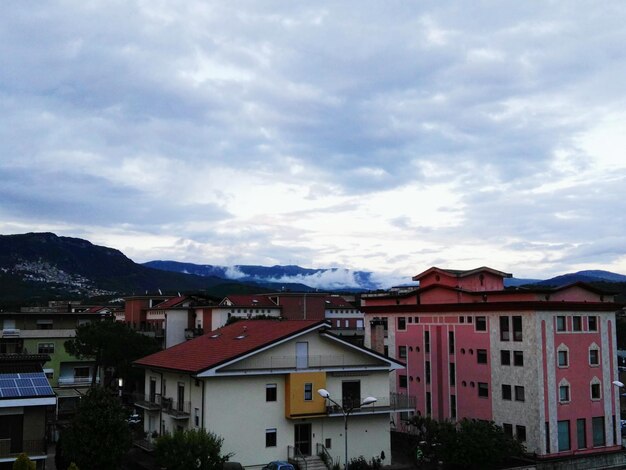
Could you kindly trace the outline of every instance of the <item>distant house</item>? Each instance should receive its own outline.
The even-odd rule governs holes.
[[[365,345],[406,362],[406,368],[395,372],[391,389],[410,395],[417,403],[413,412],[439,419],[475,418],[494,421],[525,444],[528,450],[542,457],[565,457],[612,452],[621,449],[619,389],[612,383],[618,379],[616,348],[616,311],[622,307],[614,303],[612,295],[581,283],[555,288],[504,288],[503,279],[512,275],[488,267],[466,270],[453,270],[433,267],[413,277],[420,287],[383,294],[362,295],[362,308],[367,323]],[[396,429],[405,430],[408,414],[394,417]]]
[[[161,433],[182,429],[204,428],[224,437],[224,451],[234,453],[232,459],[241,462],[246,466],[261,466],[273,460],[286,460],[300,454],[314,458],[324,447],[335,461],[344,461],[344,420],[340,409],[320,396],[316,390],[326,389],[338,404],[354,408],[350,421],[349,440],[350,455],[370,458],[384,453],[390,459],[389,417],[391,412],[406,412],[414,407],[406,395],[389,393],[389,372],[405,367],[402,363],[361,347],[351,344],[329,332],[325,321],[242,320],[197,338],[138,360],[135,364],[145,370],[145,391],[135,399],[135,406],[143,409],[145,431]],[[364,398],[372,395],[378,401],[366,406],[360,406]]]
[[[43,371],[42,364],[50,359],[47,355],[31,354],[0,354],[0,469],[10,469],[19,454],[24,451],[37,465],[37,469],[44,469],[47,456],[46,434],[50,417],[54,415],[54,410],[57,400],[50,384]]]
[[[0,353],[37,354],[45,354],[48,359],[43,365],[43,369],[58,397],[58,413],[60,420],[74,413],[80,396],[88,390],[95,372],[95,360],[79,359],[67,353],[64,346],[65,341],[74,337],[76,333],[76,327],[92,321],[98,321],[113,314],[111,308],[100,306],[84,306],[72,301],[52,301],[45,307],[23,307],[18,311],[0,313]]]

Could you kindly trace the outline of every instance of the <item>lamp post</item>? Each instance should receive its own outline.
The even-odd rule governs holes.
[[[345,470],[348,470],[348,437],[347,433],[348,431],[348,418],[350,414],[353,410],[362,406],[372,404],[378,400],[374,397],[369,396],[364,399],[363,402],[356,406],[339,405],[336,401],[332,399],[329,392],[325,389],[319,389],[318,394],[322,397],[328,400],[337,406],[342,412],[344,419],[344,430],[345,452],[345,461],[344,466]]]

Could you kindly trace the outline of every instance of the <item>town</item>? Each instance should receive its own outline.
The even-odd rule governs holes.
[[[499,464],[537,468],[585,468],[624,465],[621,422],[623,380],[616,338],[622,311],[613,294],[581,282],[557,287],[503,287],[510,274],[486,266],[466,271],[431,267],[411,278],[419,285],[351,295],[313,292],[284,292],[230,295],[220,299],[192,295],[162,295],[158,292],[124,297],[122,306],[85,305],[79,301],[51,301],[44,307],[28,307],[0,313],[2,336],[0,340],[0,458],[5,462],[15,461],[22,452],[40,468],[45,468],[51,444],[62,442],[91,389],[104,389],[125,411],[135,462],[154,462],[160,438],[190,431],[205,431],[219,437],[222,455],[246,468],[263,468],[270,462],[283,461],[303,469],[331,469],[363,459],[373,466],[405,464],[422,466],[452,458],[436,448],[444,444],[424,435],[425,423],[493,423],[503,437],[517,443]],[[118,357],[141,354],[141,347],[132,351],[122,337],[129,332],[151,342],[141,357]],[[103,335],[118,326],[120,342]],[[96,347],[96,334],[102,334],[104,343]],[[128,456],[120,455],[117,466]]]

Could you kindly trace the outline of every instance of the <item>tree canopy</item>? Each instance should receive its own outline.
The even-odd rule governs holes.
[[[107,390],[101,387],[93,388],[82,398],[76,414],[69,426],[62,432],[60,441],[57,445],[57,452],[61,451],[65,462],[75,462],[79,468],[91,468],[101,470],[118,470],[121,461],[131,444],[131,432],[126,420],[127,412],[115,397]]]
[[[186,470],[192,468],[196,468],[200,470],[221,470],[224,463],[229,459],[230,455],[221,455],[221,450],[223,439],[216,435],[203,429],[177,431],[172,434],[166,434],[158,438],[156,444],[156,453],[159,464],[170,470]]]
[[[441,462],[448,468],[481,469],[488,469],[495,468],[509,459],[522,456],[524,452],[524,447],[521,442],[506,434],[501,427],[490,421],[464,419],[456,424],[447,421],[439,422],[428,417],[414,416],[410,422],[416,429],[414,450],[417,460],[436,463]]]
[[[36,466],[35,462],[31,461],[25,453],[21,453],[14,462],[12,466],[12,470],[35,470]]]
[[[101,368],[111,367],[115,369],[116,376],[127,380],[133,377],[135,372],[131,367],[133,361],[140,358],[158,351],[159,347],[155,339],[148,337],[137,332],[124,323],[108,320],[94,321],[76,328],[76,336],[64,343],[66,351],[70,354],[81,359],[94,359],[96,368],[92,378],[92,386],[95,385],[97,371]]]

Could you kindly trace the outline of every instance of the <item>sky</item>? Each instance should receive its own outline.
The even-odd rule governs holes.
[[[310,268],[338,267],[370,271],[385,279],[407,279],[431,266],[463,270],[487,265],[522,278],[543,278],[584,269],[603,269],[626,274],[626,27],[626,2],[385,1],[298,2],[276,1],[47,1],[6,0],[0,8],[0,234],[50,231],[118,249],[138,263],[158,259],[220,265],[251,264],[295,264]]]

